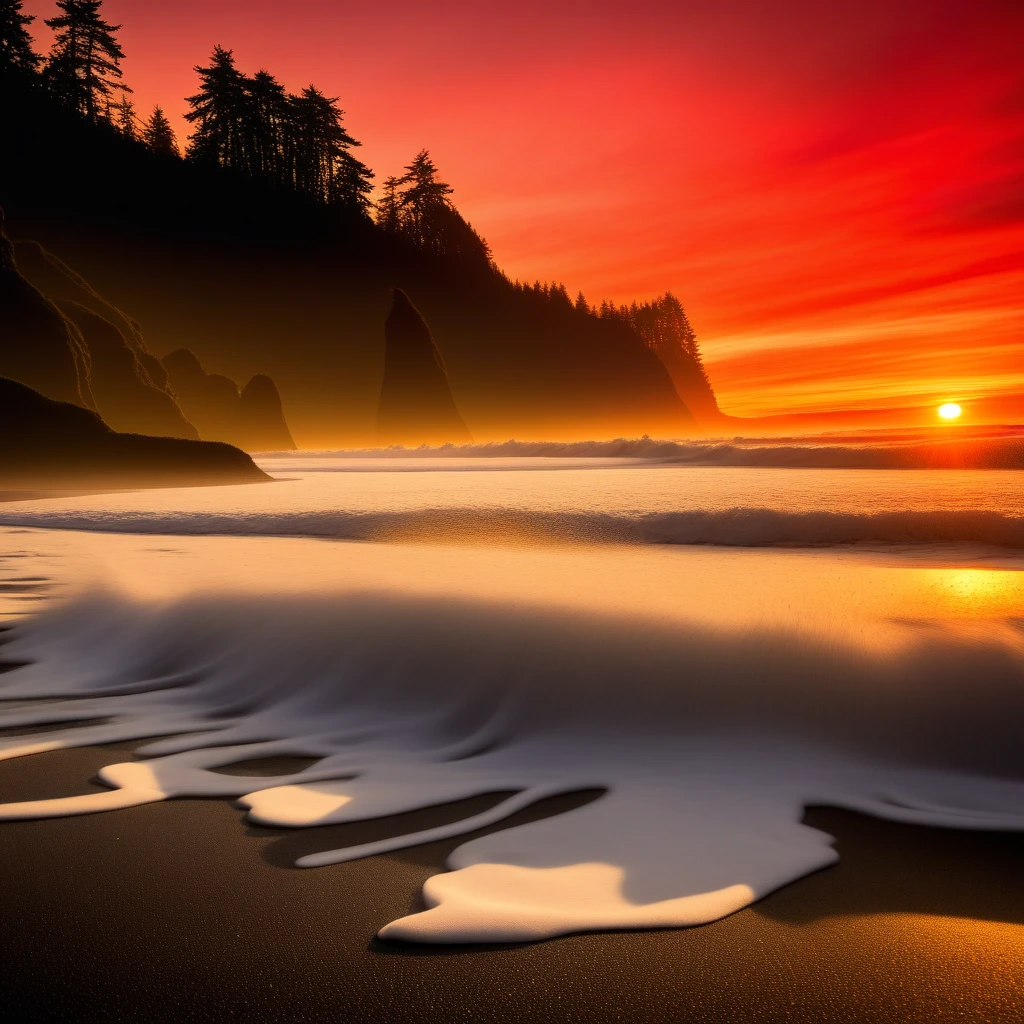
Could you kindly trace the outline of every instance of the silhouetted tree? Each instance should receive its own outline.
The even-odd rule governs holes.
[[[437,252],[444,250],[442,239],[445,215],[452,206],[448,197],[453,191],[452,186],[438,179],[438,171],[426,149],[419,152],[399,180],[400,192],[399,206],[400,214],[400,230],[421,249]]]
[[[440,180],[436,166],[427,151],[423,150],[416,156],[400,178],[388,178],[383,184],[383,193],[377,204],[377,223],[387,231],[403,237],[424,253],[463,263],[491,265],[491,253],[486,243],[461,216],[449,198],[453,190],[449,184]]]
[[[114,91],[131,92],[121,81],[120,61],[125,57],[115,35],[121,26],[109,24],[100,17],[101,0],[57,0],[57,6],[63,13],[44,22],[55,31],[55,39],[45,66],[45,78],[55,95],[89,118],[95,120],[109,107],[109,100]]]
[[[252,173],[280,182],[289,180],[290,148],[288,137],[289,101],[284,86],[265,70],[260,70],[251,78],[244,78],[244,97],[240,129],[246,169]]]
[[[37,71],[43,59],[32,50],[32,38],[27,29],[36,17],[23,14],[23,0],[0,0],[0,73],[27,73]]]
[[[125,136],[134,140],[139,138],[138,120],[133,102],[124,95],[119,102],[112,105],[112,123]]]
[[[400,216],[399,179],[394,176],[390,176],[384,180],[380,197],[375,203],[376,213],[376,223],[387,232],[395,233],[399,230]]]
[[[244,120],[245,86],[244,76],[236,68],[232,52],[218,45],[214,48],[210,67],[196,66],[195,70],[200,78],[200,90],[186,99],[192,109],[185,114],[185,119],[196,126],[195,132],[190,136],[189,157],[200,162],[218,163],[225,166],[238,167],[242,165],[242,137],[241,126]]]
[[[359,215],[368,217],[372,202],[370,196],[373,190],[372,179],[375,175],[367,166],[345,150],[338,158],[333,179],[328,192],[328,201],[333,205]]]
[[[156,105],[150,118],[143,127],[141,134],[141,139],[153,152],[176,156],[180,155],[175,134],[170,123],[161,107]]]
[[[360,144],[347,133],[342,124],[343,112],[337,106],[338,98],[329,98],[310,84],[300,95],[290,97],[291,116],[289,123],[292,145],[294,149],[294,184],[297,190],[312,197],[326,200],[331,193],[334,179],[340,160],[349,148]]]
[[[619,320],[626,323],[639,334],[647,346],[664,357],[674,351],[680,353],[695,363],[701,375],[707,378],[695,332],[680,300],[669,291],[662,296],[643,304],[634,302],[629,306],[616,306],[606,300],[601,303],[599,315],[603,318]]]
[[[361,144],[345,130],[337,98],[328,97],[311,84],[298,95],[289,94],[269,72],[262,70],[249,78],[236,67],[232,51],[216,46],[209,67],[197,66],[201,89],[187,100],[191,108],[185,118],[196,126],[188,150],[189,159],[226,166],[280,184],[319,201],[340,205],[365,213],[369,205],[372,172],[347,151]]]

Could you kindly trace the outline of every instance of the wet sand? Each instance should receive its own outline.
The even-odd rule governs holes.
[[[118,493],[124,493],[126,489],[25,489],[0,489],[0,503],[79,497],[97,494]]]
[[[0,963],[0,1003],[9,1019],[24,1021],[537,1021],[873,1022],[1014,1022],[1024,1020],[1024,835],[949,831],[892,824],[825,808],[811,810],[805,820],[836,835],[842,861],[721,922],[688,930],[575,935],[533,945],[454,947],[382,943],[372,937],[382,924],[417,907],[422,883],[462,838],[350,864],[306,870],[290,867],[297,856],[400,831],[394,820],[293,831],[252,828],[229,802],[190,799],[77,818],[0,824]],[[88,778],[103,765],[130,758],[130,746],[56,752],[0,763],[0,799],[21,800],[89,791]],[[406,816],[419,827],[482,810],[491,797]],[[550,813],[559,805],[550,800],[513,820]]]

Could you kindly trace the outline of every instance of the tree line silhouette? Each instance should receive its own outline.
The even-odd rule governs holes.
[[[0,76],[42,91],[89,122],[110,127],[125,138],[161,156],[226,170],[298,195],[351,218],[374,224],[392,243],[426,257],[494,276],[515,292],[545,305],[551,314],[572,313],[626,325],[659,355],[673,348],[693,361],[706,380],[695,333],[682,305],[669,291],[653,301],[618,306],[606,300],[592,307],[581,292],[573,302],[563,284],[529,284],[509,280],[494,264],[489,246],[457,210],[451,198],[453,192],[425,148],[398,175],[385,178],[374,201],[373,171],[351,152],[362,144],[347,131],[338,98],[328,96],[312,84],[294,94],[264,68],[249,76],[237,67],[231,50],[215,45],[209,64],[195,67],[200,86],[187,100],[186,120],[193,128],[182,153],[170,121],[159,104],[144,121],[137,114],[119,65],[125,56],[116,36],[122,26],[110,24],[102,16],[103,0],[56,0],[58,15],[44,22],[55,34],[46,58],[34,52],[29,28],[35,17],[23,13],[23,0],[0,0]]]
[[[189,159],[219,164],[291,188],[304,195],[366,215],[370,211],[373,172],[350,152],[361,144],[346,131],[337,97],[329,97],[312,85],[293,95],[265,69],[250,77],[237,69],[232,52],[216,45],[209,65],[195,67],[200,79],[199,91],[186,99],[190,108],[184,117],[194,128],[187,154]]]

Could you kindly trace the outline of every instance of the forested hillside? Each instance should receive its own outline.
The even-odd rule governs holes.
[[[268,72],[238,69],[230,50],[218,46],[198,72],[187,116],[194,130],[187,141],[177,140],[162,108],[140,117],[120,76],[117,28],[103,21],[101,0],[60,0],[52,53],[37,54],[19,0],[0,0],[0,110],[6,139],[0,151],[0,195],[11,237],[36,239],[81,274],[107,299],[141,323],[150,349],[161,357],[182,347],[196,353],[206,371],[239,380],[268,373],[279,387],[288,423],[299,446],[373,443],[383,370],[384,324],[395,287],[403,289],[426,320],[446,364],[453,396],[474,438],[607,436],[618,434],[683,434],[718,415],[686,313],[673,296],[630,308],[570,299],[562,285],[512,282],[498,269],[485,242],[457,211],[451,188],[425,149],[374,191],[375,175],[359,158],[338,101],[311,85],[291,93]]]

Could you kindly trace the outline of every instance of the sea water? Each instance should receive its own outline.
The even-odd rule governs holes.
[[[493,793],[494,807],[467,820],[370,844],[308,855],[298,865],[314,868],[473,831],[550,795],[588,789],[603,794],[580,808],[465,842],[423,890],[427,909],[386,925],[385,938],[438,942],[530,940],[586,929],[691,925],[714,920],[835,859],[830,837],[801,823],[808,804],[842,806],[898,821],[977,829],[1024,829],[1024,474],[1010,470],[825,469],[678,465],[659,452],[620,458],[606,449],[585,457],[470,453],[298,453],[261,459],[274,483],[97,495],[0,504],[0,613],[11,627],[2,657],[20,666],[0,676],[0,757],[26,756],[69,746],[146,739],[135,760],[104,768],[105,793],[0,806],[0,819],[91,813],[178,797],[236,798],[261,825],[301,827],[379,817]],[[310,757],[310,767],[287,776],[241,777],[217,769],[274,754]]]

